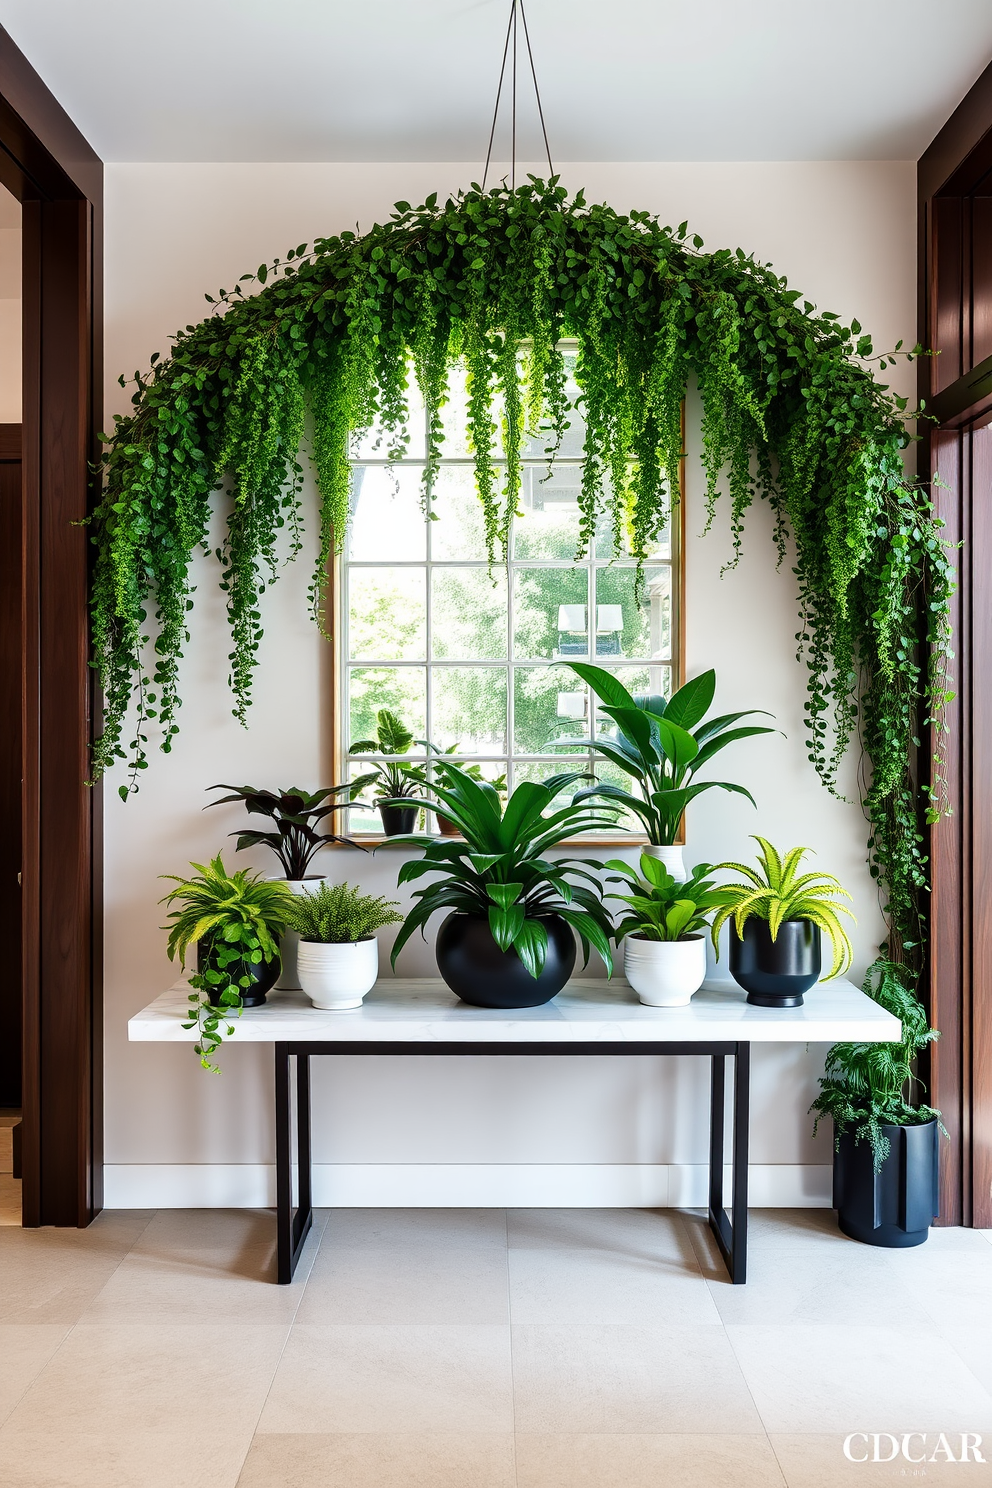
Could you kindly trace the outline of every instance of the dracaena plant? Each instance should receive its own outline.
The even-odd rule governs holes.
[[[349,751],[350,755],[376,754],[387,757],[382,761],[370,760],[368,772],[353,783],[353,789],[356,794],[370,784],[375,784],[374,797],[381,804],[391,801],[398,805],[409,805],[410,801],[395,799],[415,796],[423,787],[427,778],[425,765],[414,763],[397,757],[409,755],[415,745],[427,748],[426,741],[416,740],[405,724],[389,709],[379,709],[376,715],[376,735],[374,739],[362,740],[352,744]]]
[[[590,860],[571,859],[552,861],[543,855],[570,837],[598,829],[615,829],[615,815],[610,809],[574,801],[552,812],[553,798],[587,776],[583,771],[558,774],[541,783],[521,782],[504,805],[492,784],[476,781],[454,764],[447,764],[443,782],[436,778],[432,787],[444,813],[461,833],[462,841],[410,836],[404,840],[424,848],[422,858],[405,863],[398,876],[399,885],[437,874],[437,881],[414,891],[415,902],[396,937],[391,958],[393,963],[411,935],[443,907],[487,919],[493,938],[502,951],[514,950],[532,977],[538,977],[545,964],[548,942],[544,918],[557,914],[577,932],[587,962],[591,945],[597,949],[611,971],[611,920],[603,904],[601,885]],[[437,804],[424,800],[415,803],[434,810]]]
[[[716,674],[712,669],[689,681],[668,700],[660,695],[632,696],[613,674],[590,664],[567,663],[592,690],[600,701],[600,711],[613,721],[614,732],[589,739],[555,740],[556,747],[588,746],[620,768],[638,787],[637,794],[611,784],[598,784],[579,794],[611,800],[631,811],[641,821],[650,844],[671,845],[676,841],[685,809],[691,801],[707,790],[717,789],[741,795],[755,805],[748,789],[732,782],[694,779],[697,773],[728,745],[741,739],[774,731],[766,726],[737,724],[763,710],[748,710],[706,719],[716,689]]]
[[[713,919],[712,934],[715,949],[721,927],[732,915],[738,935],[743,937],[745,922],[752,917],[768,921],[772,941],[775,941],[782,922],[805,919],[817,926],[829,940],[832,950],[832,964],[825,980],[835,977],[850,968],[853,957],[851,942],[839,915],[844,914],[853,919],[853,912],[838,899],[851,897],[834,876],[824,873],[799,874],[800,861],[811,849],[796,847],[782,856],[764,837],[754,836],[760,847],[760,865],[755,867],[731,861],[716,865],[717,869],[742,873],[746,881],[721,887],[724,900]]]
[[[632,893],[607,893],[606,898],[618,899],[629,906],[629,914],[616,926],[615,937],[617,944],[627,935],[635,935],[647,940],[672,942],[688,938],[707,928],[707,916],[723,903],[723,892],[710,877],[714,870],[709,864],[698,864],[684,883],[676,880],[661,861],[644,852],[640,861],[640,875],[624,861],[617,859],[606,861],[605,867],[615,871],[606,882],[624,884]]]
[[[209,803],[205,809],[232,801],[241,801],[249,813],[270,818],[274,823],[274,831],[243,830],[228,835],[237,837],[237,851],[263,844],[275,853],[283,868],[287,880],[301,880],[305,878],[312,859],[321,848],[332,843],[360,846],[349,838],[335,833],[320,833],[317,827],[334,813],[347,808],[362,782],[353,782],[310,793],[298,787],[270,791],[250,786],[215,785],[209,789],[226,789],[230,794]]]

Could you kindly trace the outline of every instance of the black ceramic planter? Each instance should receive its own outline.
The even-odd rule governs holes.
[[[443,980],[460,999],[475,1006],[500,1009],[528,1008],[541,1005],[551,1000],[565,985],[574,967],[576,948],[572,928],[556,914],[542,919],[548,934],[548,947],[545,965],[539,977],[532,978],[514,950],[502,951],[493,938],[486,918],[455,911],[445,919],[438,932],[436,944],[437,964]]]
[[[410,834],[415,830],[416,821],[419,807],[401,807],[380,805],[379,810],[383,825],[384,834],[388,837]]]
[[[248,975],[251,979],[252,985],[248,988],[240,988],[242,1007],[255,1007],[263,1005],[266,1001],[267,992],[273,987],[279,975],[281,964],[278,957],[271,961],[257,964],[242,961],[239,975]],[[210,944],[199,943],[197,949],[197,969],[201,974],[211,966]],[[211,989],[209,997],[212,1006],[221,1006],[217,997]]]
[[[748,993],[747,1001],[754,1005],[777,1008],[802,1006],[804,993],[817,982],[821,968],[820,930],[806,919],[783,922],[773,942],[768,921],[752,917],[745,922],[743,938],[739,938],[733,918],[730,923],[730,950],[729,963],[731,975]]]
[[[938,1168],[939,1164],[937,1120],[911,1126],[883,1125],[881,1130],[890,1142],[890,1151],[877,1174],[874,1169],[871,1147],[867,1141],[858,1141],[849,1129],[840,1138],[834,1154],[833,1177],[833,1207],[837,1210],[840,1229],[849,1237],[870,1245],[888,1248],[907,1248],[925,1242],[932,1222],[939,1214]]]

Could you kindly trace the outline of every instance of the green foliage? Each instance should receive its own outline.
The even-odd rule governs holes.
[[[723,902],[723,892],[707,877],[714,871],[709,864],[698,864],[685,882],[676,881],[661,861],[643,852],[640,861],[641,877],[621,859],[609,860],[605,865],[618,875],[609,877],[606,882],[623,883],[634,890],[633,894],[609,894],[605,897],[623,900],[633,912],[615,928],[615,938],[617,945],[628,934],[654,941],[677,941],[695,935],[707,925],[706,916]]]
[[[400,921],[403,917],[395,913],[397,903],[362,892],[358,886],[352,888],[349,884],[331,885],[325,882],[315,889],[295,897],[287,912],[289,928],[297,931],[303,941],[323,943],[351,943],[370,938],[378,929]]]
[[[846,906],[836,902],[839,896],[851,897],[834,876],[824,873],[796,874],[802,859],[810,849],[799,847],[790,850],[783,858],[764,837],[754,836],[760,847],[761,866],[757,869],[734,861],[716,865],[716,870],[728,870],[743,874],[747,882],[723,886],[723,902],[712,922],[713,944],[718,953],[718,934],[724,923],[733,915],[738,935],[742,936],[747,919],[752,917],[768,921],[773,942],[783,921],[808,919],[825,934],[831,943],[833,962],[825,981],[849,969],[853,956],[851,943],[838,914],[854,915]]]
[[[438,802],[417,801],[428,810],[440,808],[465,840],[412,837],[404,839],[424,848],[423,857],[403,864],[398,877],[399,885],[433,873],[441,876],[438,881],[414,891],[415,904],[406,917],[392,949],[392,965],[411,935],[442,907],[485,918],[501,951],[515,950],[529,973],[536,978],[545,967],[548,934],[541,920],[554,913],[567,921],[579,935],[586,961],[592,944],[613,970],[609,941],[613,926],[602,901],[602,889],[589,860],[549,860],[542,855],[569,837],[615,825],[614,815],[576,801],[547,815],[555,795],[586,776],[582,771],[557,775],[540,784],[528,782],[518,785],[504,806],[496,789],[449,763],[445,768],[443,784],[437,779],[432,786]]]
[[[380,802],[415,796],[426,781],[425,766],[397,760],[388,762],[372,760],[370,771],[351,784],[352,798],[371,783],[375,785],[375,799]],[[426,741],[417,740],[397,716],[387,709],[378,709],[376,716],[376,738],[352,743],[349,753],[353,755],[369,753],[395,757],[408,755],[415,744],[427,748]]]
[[[818,1096],[809,1109],[816,1111],[814,1135],[821,1119],[829,1116],[834,1123],[835,1142],[850,1127],[858,1140],[870,1142],[876,1172],[880,1168],[891,1146],[880,1126],[922,1124],[940,1116],[938,1111],[918,1101],[915,1062],[920,1052],[939,1035],[929,1027],[925,1012],[914,993],[907,967],[880,958],[868,971],[863,987],[864,992],[902,1021],[902,1037],[898,1043],[844,1043],[833,1046],[828,1054]]]
[[[332,833],[320,834],[317,825],[334,812],[347,808],[355,795],[355,786],[346,783],[314,793],[294,787],[273,792],[248,786],[217,785],[208,789],[224,789],[233,793],[209,803],[207,808],[232,801],[242,801],[248,813],[269,817],[277,828],[271,832],[249,831],[228,834],[237,837],[237,851],[264,843],[276,854],[288,880],[303,880],[314,856],[321,847],[331,843],[359,846],[349,838]],[[328,799],[342,793],[345,799],[335,801]]]
[[[703,721],[715,695],[716,675],[712,669],[689,681],[668,700],[659,695],[634,698],[612,673],[585,663],[567,663],[600,698],[601,711],[614,721],[616,732],[611,736],[553,741],[557,747],[592,747],[638,783],[639,796],[612,785],[595,785],[583,794],[612,800],[632,811],[640,820],[651,844],[673,845],[687,805],[699,794],[715,788],[745,796],[754,805],[754,799],[744,787],[729,782],[693,781],[694,774],[725,746],[744,737],[773,732],[766,726],[732,727],[750,712],[739,712]]]
[[[199,942],[206,968],[190,977],[189,1021],[184,1028],[198,1027],[199,1041],[193,1046],[204,1070],[219,1072],[211,1060],[222,1041],[223,1034],[233,1035],[232,1015],[240,1015],[242,991],[253,984],[248,969],[279,958],[278,941],[286,927],[293,894],[285,884],[265,880],[245,869],[228,875],[220,853],[207,865],[192,863],[198,874],[190,879],[164,874],[178,885],[159,902],[181,905],[169,913],[168,955],[171,961],[178,955],[182,968],[191,943]]]

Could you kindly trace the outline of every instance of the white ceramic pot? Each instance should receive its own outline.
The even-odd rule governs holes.
[[[688,877],[683,860],[683,845],[664,845],[646,844],[642,846],[642,852],[662,862],[675,881],[681,883],[686,881]]]
[[[678,941],[655,941],[628,934],[624,940],[624,969],[626,978],[644,1004],[659,1007],[677,1007],[687,1005],[704,980],[706,969],[705,938],[701,935],[693,935]]]
[[[299,936],[295,931],[287,930],[280,941],[280,951],[281,969],[279,978],[275,985],[275,990],[300,990],[301,985],[297,973],[297,951]],[[289,880],[271,876],[269,881],[284,883],[294,894],[299,895],[316,890],[325,880],[325,875],[314,875],[301,880]]]
[[[346,1010],[360,1007],[364,997],[374,984],[378,974],[378,941],[373,937],[358,942],[326,944],[301,940],[298,946],[297,964],[300,983],[315,1007],[326,1010]]]

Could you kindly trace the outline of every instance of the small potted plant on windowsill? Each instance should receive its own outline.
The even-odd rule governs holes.
[[[730,974],[748,992],[748,1002],[759,1006],[785,1008],[802,1005],[804,994],[819,979],[822,965],[821,932],[827,936],[832,948],[832,964],[825,981],[849,970],[854,953],[839,914],[854,918],[851,910],[837,900],[851,897],[834,876],[824,873],[796,874],[808,848],[798,847],[781,856],[766,838],[755,836],[760,848],[760,865],[756,868],[732,861],[716,865],[716,871],[725,870],[744,874],[747,882],[721,886],[723,901],[712,922],[713,945],[718,955],[718,936],[723,924],[730,919]]]
[[[583,739],[552,740],[554,747],[589,747],[621,769],[638,786],[638,795],[611,784],[598,784],[579,794],[612,801],[633,813],[641,822],[648,839],[647,852],[663,861],[676,880],[686,878],[678,837],[687,805],[706,790],[717,789],[741,795],[756,805],[749,791],[735,783],[695,779],[696,773],[727,745],[747,737],[775,732],[767,726],[734,727],[739,721],[763,710],[750,710],[704,719],[715,697],[716,675],[712,669],[687,682],[667,700],[661,695],[632,696],[613,674],[590,664],[568,662],[569,667],[591,688],[600,701],[600,711],[612,720],[617,732]]]
[[[915,1065],[920,1052],[939,1035],[929,1025],[925,1010],[907,984],[908,968],[882,960],[869,969],[862,990],[901,1020],[903,1038],[897,1043],[838,1044],[829,1050],[818,1096],[809,1109],[816,1112],[813,1135],[824,1116],[832,1118],[834,1134],[833,1203],[841,1230],[853,1239],[884,1248],[907,1248],[924,1242],[939,1210],[938,1196],[940,1112],[920,1101]]]
[[[419,795],[427,780],[425,764],[412,762],[409,758],[413,745],[418,744],[427,749],[425,741],[415,740],[412,734],[397,716],[387,709],[379,709],[376,715],[376,738],[353,743],[349,751],[351,756],[368,754],[385,756],[383,760],[369,759],[369,772],[354,782],[352,788],[355,794],[370,784],[375,784],[374,798],[378,805],[384,833],[388,837],[410,834],[414,829],[419,811],[424,804],[431,810],[431,803],[406,804],[408,800]]]
[[[190,880],[163,874],[178,885],[160,902],[181,907],[171,910],[167,951],[171,961],[177,956],[184,971],[187,951],[194,942],[197,946],[197,971],[190,979],[190,1021],[184,1027],[198,1026],[200,1040],[194,1047],[203,1068],[216,1072],[217,1066],[209,1061],[222,1042],[222,1024],[228,1037],[235,1030],[229,1020],[245,1007],[260,1006],[277,978],[280,966],[278,944],[295,897],[287,886],[243,869],[228,875],[220,853],[207,865],[192,863],[198,874]]]
[[[295,898],[288,912],[290,924],[299,936],[298,967],[301,986],[316,1007],[327,1011],[358,1008],[378,977],[378,944],[375,931],[401,920],[395,902],[367,894],[347,884],[333,885],[323,882],[315,889]]]
[[[697,865],[684,882],[674,878],[660,861],[644,851],[640,860],[641,877],[623,860],[611,859],[604,865],[615,872],[606,882],[625,884],[633,893],[606,895],[628,904],[630,912],[615,930],[615,943],[624,945],[624,974],[644,1005],[660,1007],[685,1007],[705,979],[707,915],[723,902],[722,892],[708,877],[713,871],[709,864]]]

